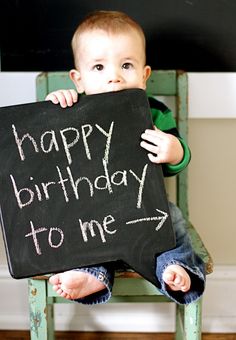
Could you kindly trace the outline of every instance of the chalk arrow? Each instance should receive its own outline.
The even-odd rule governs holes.
[[[165,212],[158,209],[156,209],[158,212],[162,214],[162,216],[158,216],[142,218],[126,222],[126,224],[133,224],[141,222],[159,221],[160,221],[157,226],[156,229],[156,231],[160,230],[160,228],[161,228],[168,217],[168,214]]]

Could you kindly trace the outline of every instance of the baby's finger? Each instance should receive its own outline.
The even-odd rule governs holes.
[[[51,101],[52,103],[57,104],[59,103],[59,101],[57,97],[54,93],[50,93],[50,94],[46,96],[45,100],[47,101]]]
[[[158,154],[154,155],[150,153],[148,155],[149,160],[153,163],[156,163],[157,164],[161,162],[159,156],[158,158]]]
[[[60,105],[62,108],[66,108],[68,105],[66,96],[64,91],[63,90],[61,91],[57,91],[55,95],[56,95]]]
[[[145,141],[141,141],[140,145],[146,150],[152,153],[157,154],[158,152],[158,145],[154,145],[146,142]]]
[[[76,103],[78,100],[78,95],[77,91],[76,91],[73,89],[70,90],[72,96],[73,102],[74,103]]]
[[[141,138],[144,140],[153,144],[158,145],[160,142],[160,138],[155,134],[150,134],[145,132],[145,134],[144,132],[141,136]]]
[[[154,128],[155,129],[147,129],[143,132],[146,134],[152,136],[156,136],[160,137],[163,136],[163,131],[159,130],[155,125]]]
[[[77,95],[76,91],[72,90],[63,90],[62,93],[63,95],[67,106],[71,107],[73,104],[77,102]],[[63,103],[64,105],[64,100]]]
[[[58,90],[58,91],[53,92],[49,94],[46,98],[46,100],[50,100],[51,101],[55,104],[61,104],[59,105],[63,108],[67,107],[67,104],[64,92],[62,89],[62,91]]]

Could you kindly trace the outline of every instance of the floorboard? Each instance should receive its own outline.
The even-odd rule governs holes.
[[[162,340],[174,340],[174,333],[119,333],[109,332],[103,333],[105,332],[61,332],[59,330],[56,334],[56,340],[117,340],[157,340],[155,339]],[[30,340],[30,336],[29,331],[16,331],[0,330],[0,340]],[[232,334],[226,333],[228,334],[222,333],[204,333],[201,340],[236,340],[236,333]]]

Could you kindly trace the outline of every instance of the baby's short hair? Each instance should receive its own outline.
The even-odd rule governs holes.
[[[142,40],[144,49],[146,44],[145,40],[145,36],[142,28],[139,24],[126,14],[122,12],[118,11],[94,11],[85,17],[83,21],[80,23],[75,32],[72,39],[72,48],[74,57],[75,65],[77,64],[76,53],[78,45],[79,37],[85,32],[100,29],[112,34],[125,33],[132,29],[136,31],[140,36]]]

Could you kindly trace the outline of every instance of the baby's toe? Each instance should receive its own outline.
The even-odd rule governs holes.
[[[49,283],[53,285],[58,285],[60,282],[60,278],[59,274],[54,274],[56,275],[52,275],[49,279]]]
[[[173,283],[175,276],[174,278],[174,273],[172,271],[168,271],[166,270],[163,274],[163,278],[165,282],[171,284],[169,283]]]

